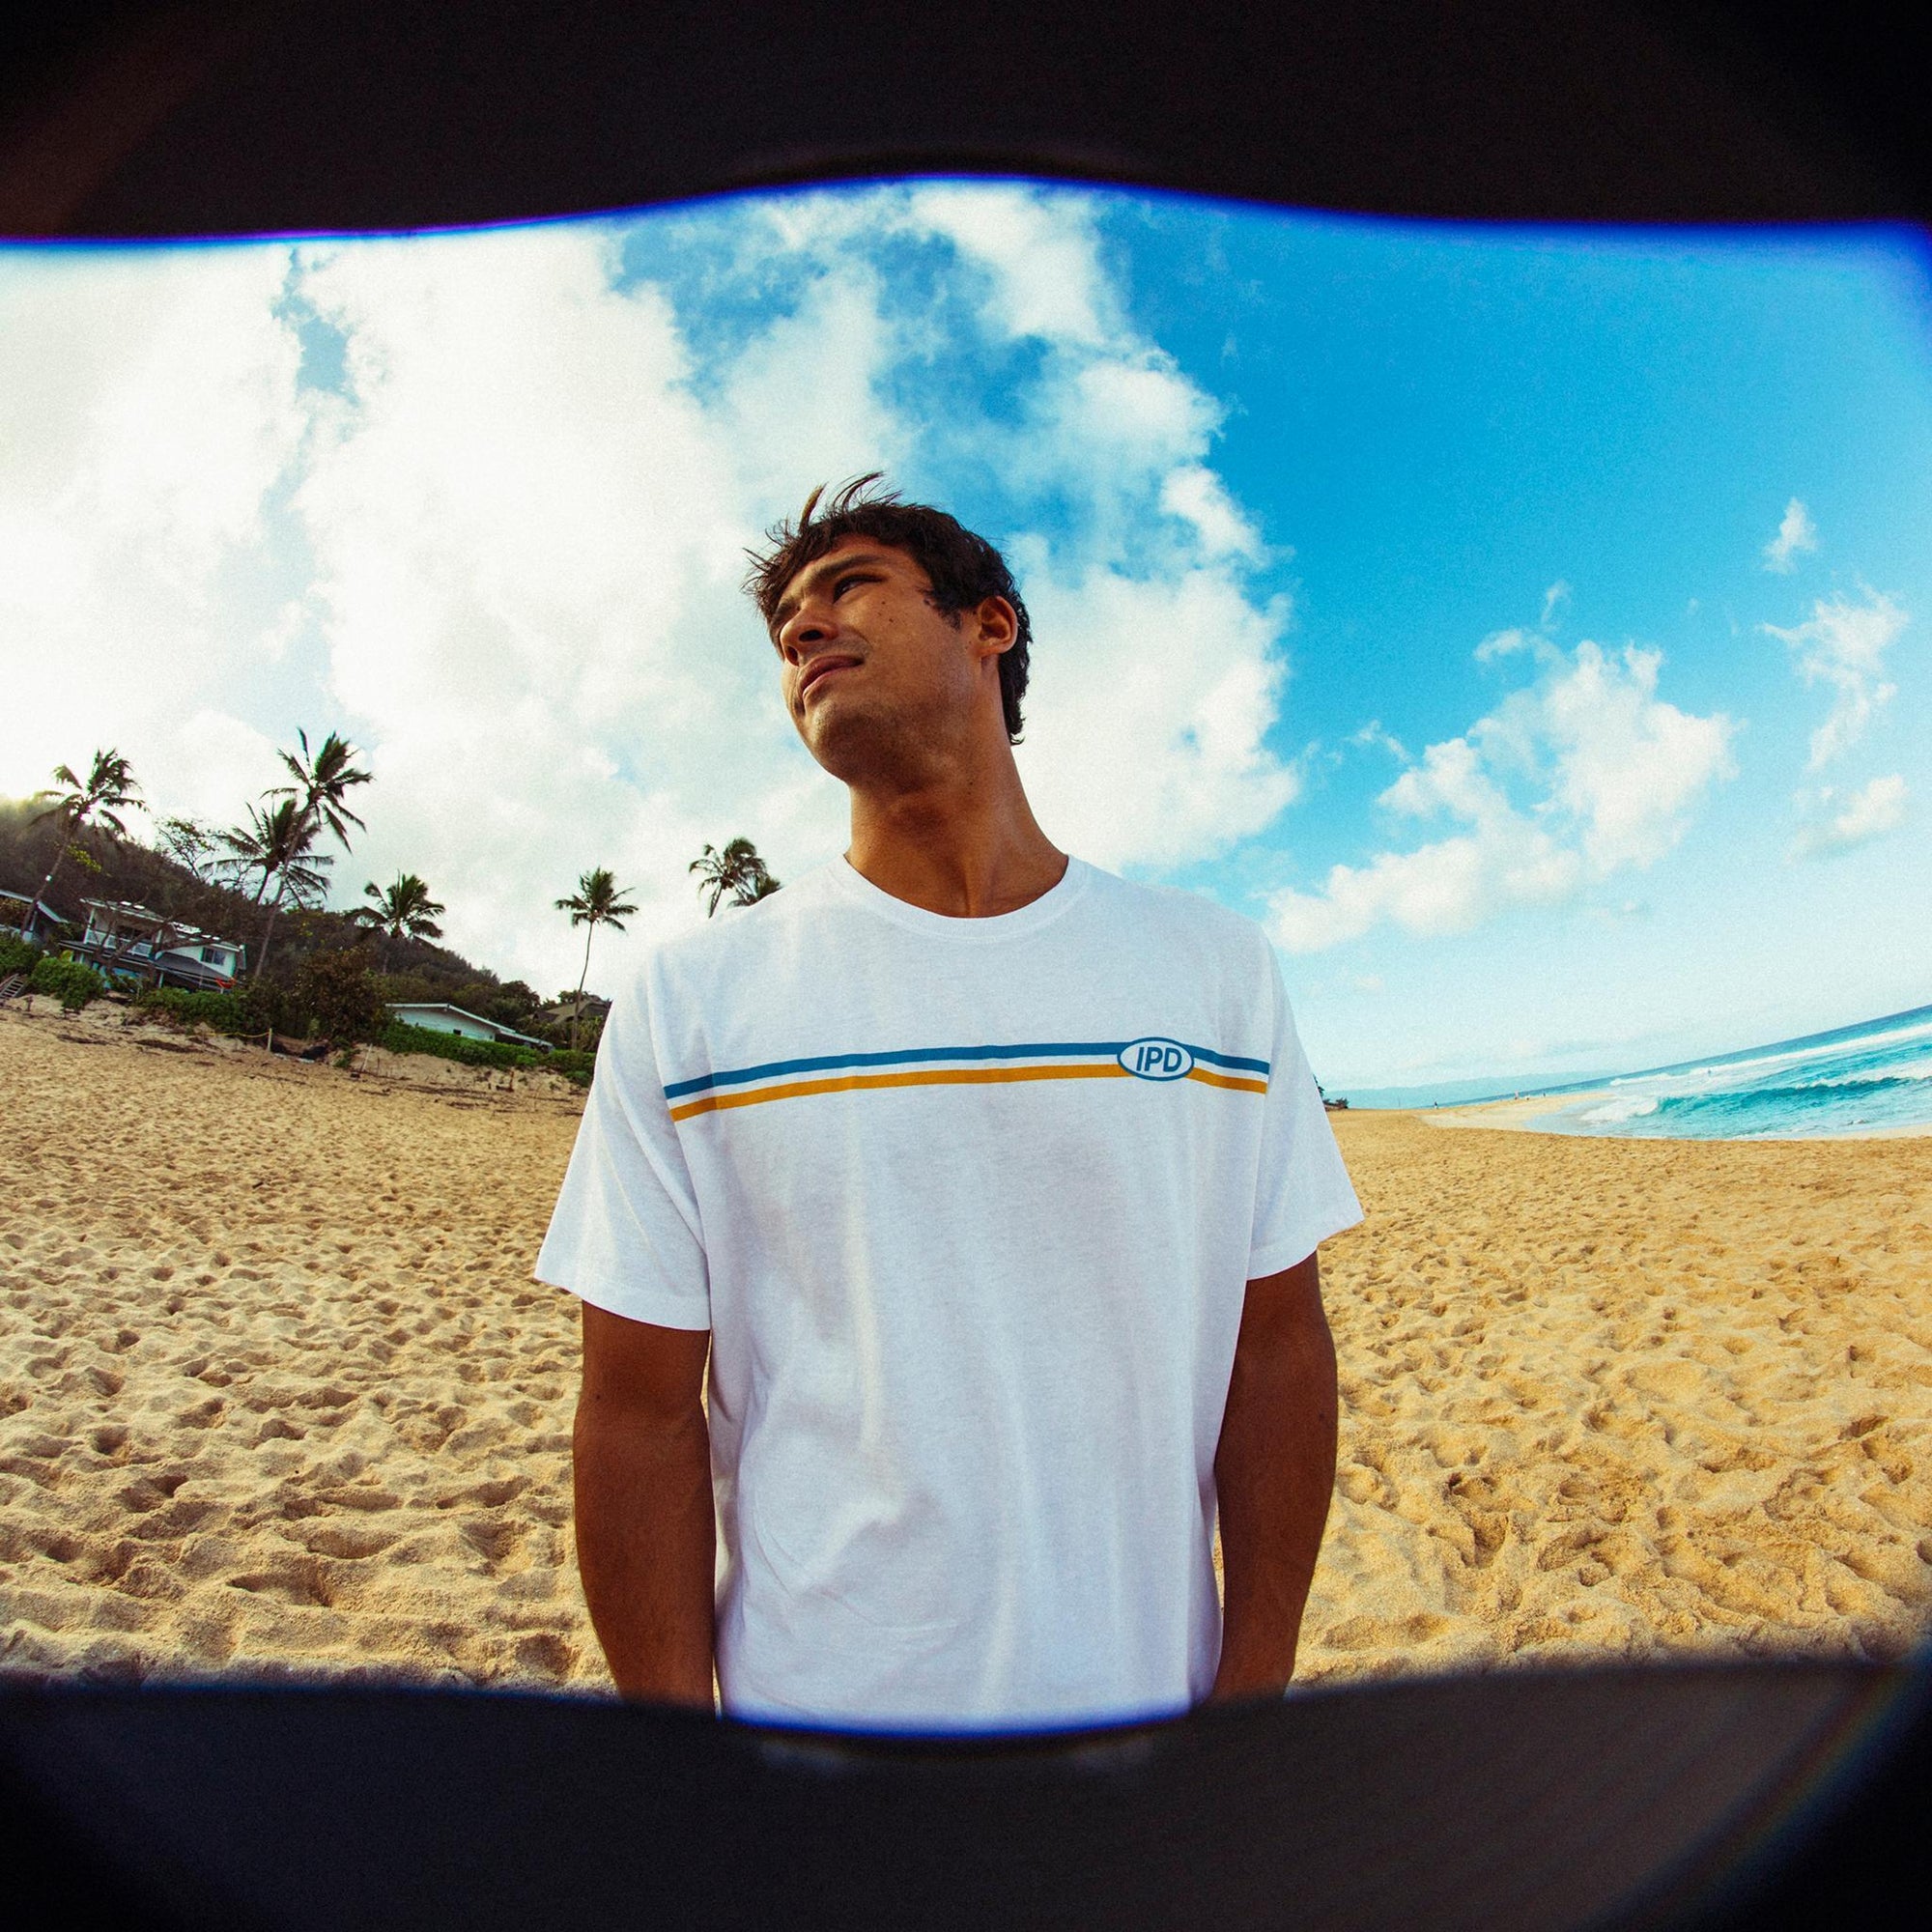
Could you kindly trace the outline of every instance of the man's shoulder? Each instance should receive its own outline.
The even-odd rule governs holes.
[[[828,866],[817,866],[799,875],[793,882],[750,904],[721,903],[715,915],[698,924],[660,938],[646,950],[641,967],[646,977],[705,980],[721,974],[728,977],[753,964],[773,948],[790,943],[801,921],[810,918],[828,899]]]
[[[1184,889],[1129,880],[1095,867],[1089,867],[1097,904],[1105,913],[1128,923],[1149,938],[1167,938],[1194,949],[1210,949],[1259,958],[1265,958],[1271,945],[1261,923],[1199,893]]]

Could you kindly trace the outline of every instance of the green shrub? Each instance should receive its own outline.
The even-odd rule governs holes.
[[[133,1001],[139,1009],[156,1011],[180,1026],[201,1024],[225,1035],[243,1036],[268,1029],[251,1027],[244,994],[208,990],[196,991],[173,987],[145,988]]]
[[[378,1043],[390,1052],[426,1054],[467,1065],[517,1068],[545,1065],[547,1057],[534,1050],[506,1042],[476,1039],[392,1020],[379,1037]]]
[[[0,933],[0,978],[14,973],[31,973],[39,963],[43,955],[40,949],[14,933]]]
[[[281,989],[266,981],[230,991],[198,990],[171,987],[145,987],[134,995],[133,1004],[140,1009],[156,1012],[181,1025],[205,1024],[214,1031],[242,1037],[260,1037],[271,1030],[287,1031],[289,1000]]]
[[[248,1035],[264,1035],[271,1031],[291,1032],[291,1000],[282,987],[270,980],[252,980],[237,997],[241,998],[244,1033]]]
[[[384,1020],[384,1002],[368,972],[368,955],[360,947],[312,954],[296,977],[295,999],[317,1034],[339,1045],[369,1039],[382,1032]]]
[[[108,989],[108,982],[104,976],[86,963],[68,956],[43,956],[34,968],[28,983],[32,992],[57,998],[65,1011],[78,1011]]]
[[[548,1054],[509,1042],[476,1039],[392,1020],[379,1037],[376,1044],[398,1054],[426,1054],[465,1065],[553,1071],[581,1086],[587,1085],[595,1063],[594,1053],[558,1051]]]

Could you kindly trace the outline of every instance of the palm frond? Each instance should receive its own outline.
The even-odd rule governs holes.
[[[345,801],[350,788],[373,781],[373,774],[355,765],[355,748],[332,729],[312,755],[305,730],[298,729],[299,752],[281,751],[279,755],[294,783],[273,787],[268,796],[299,800],[302,815],[338,839],[347,848],[351,843],[348,826],[366,831],[365,823]]]
[[[780,889],[780,883],[769,871],[752,840],[736,836],[720,851],[707,842],[699,859],[692,862],[687,870],[700,874],[698,889],[700,898],[708,893],[707,917],[713,916],[727,893],[735,904],[750,904]]]
[[[431,897],[425,881],[415,874],[402,873],[386,890],[370,881],[364,887],[364,896],[374,901],[373,905],[355,908],[351,916],[375,929],[383,931],[390,937],[440,938],[442,929],[433,922],[446,908]]]

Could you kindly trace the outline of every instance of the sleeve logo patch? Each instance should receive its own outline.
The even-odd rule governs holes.
[[[1139,1078],[1155,1081],[1170,1081],[1185,1077],[1194,1067],[1194,1055],[1186,1046],[1167,1038],[1151,1037],[1132,1041],[1121,1049],[1117,1057],[1120,1065],[1125,1071]]]

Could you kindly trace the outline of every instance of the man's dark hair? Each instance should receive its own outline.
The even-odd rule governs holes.
[[[895,492],[874,489],[883,472],[872,472],[847,483],[826,499],[824,485],[811,492],[796,524],[781,523],[767,530],[768,551],[747,553],[753,564],[744,584],[770,629],[786,586],[798,573],[848,538],[862,537],[910,555],[930,581],[933,606],[952,621],[989,597],[1000,596],[1012,606],[1017,621],[1015,641],[999,659],[999,672],[1005,722],[1009,740],[1018,743],[1022,725],[1021,702],[1029,677],[1030,615],[1001,553],[948,513],[928,505],[901,502]]]

